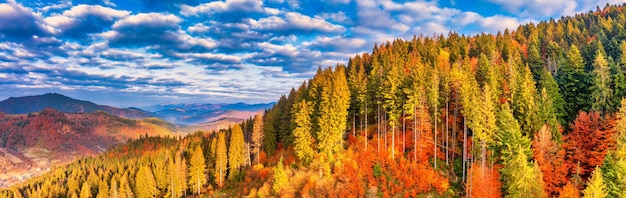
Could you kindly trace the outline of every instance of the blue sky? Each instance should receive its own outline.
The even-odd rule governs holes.
[[[469,35],[484,32],[494,33],[523,24],[593,10],[599,5],[624,3],[626,0],[445,0],[438,1],[346,0],[307,1],[303,0],[224,0],[220,1],[184,0],[144,0],[20,1],[10,0],[0,3],[0,94],[0,100],[13,96],[36,95],[51,92],[61,93],[72,97],[120,107],[137,106],[141,107],[159,103],[231,103],[238,102],[255,103],[275,101],[280,96],[312,76],[318,66],[326,67],[345,62],[354,54],[371,51],[374,44],[397,38],[409,39],[416,35],[435,35],[453,31]]]

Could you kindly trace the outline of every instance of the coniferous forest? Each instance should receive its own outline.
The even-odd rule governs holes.
[[[626,197],[626,28],[626,6],[607,6],[594,11],[504,30],[496,34],[462,35],[453,32],[437,36],[416,36],[409,40],[399,39],[375,45],[371,52],[355,55],[344,65],[320,67],[314,77],[280,98],[273,107],[240,124],[221,131],[198,132],[182,138],[144,136],[113,148],[98,156],[84,158],[65,166],[53,168],[49,173],[0,191],[0,197],[176,197],[237,196],[266,197],[270,196],[303,197],[614,197]]]

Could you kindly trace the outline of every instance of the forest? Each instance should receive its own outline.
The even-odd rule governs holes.
[[[626,7],[608,5],[595,11],[520,26],[514,30],[505,30],[496,34],[460,35],[454,32],[437,36],[416,36],[410,40],[399,39],[374,46],[372,52],[355,55],[345,64],[319,68],[315,76],[279,99],[275,106],[238,125],[220,131],[198,132],[183,138],[144,136],[113,148],[98,156],[84,158],[65,166],[55,168],[42,176],[0,191],[0,197],[201,197],[210,196],[295,197],[626,197],[626,58]]]

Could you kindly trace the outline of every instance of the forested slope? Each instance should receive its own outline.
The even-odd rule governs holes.
[[[410,40],[397,40],[375,46],[371,53],[360,54],[350,59],[347,65],[319,69],[315,77],[279,99],[275,106],[252,120],[217,133],[198,133],[183,140],[144,138],[127,146],[113,150],[105,157],[90,158],[54,171],[48,175],[3,191],[4,195],[25,195],[36,196],[40,193],[59,193],[51,196],[79,194],[105,196],[132,193],[140,197],[180,196],[193,194],[269,196],[273,195],[302,196],[411,196],[422,195],[448,197],[470,196],[475,197],[574,197],[595,195],[617,197],[626,196],[626,110],[626,77],[625,10],[623,6],[607,6],[596,11],[522,26],[493,35],[485,34],[469,36],[452,33],[435,37],[416,37]]]

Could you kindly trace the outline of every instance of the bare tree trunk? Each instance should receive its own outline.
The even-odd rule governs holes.
[[[385,149],[387,149],[388,148],[387,143],[387,112],[383,112],[383,137],[385,141]]]
[[[446,116],[445,123],[446,121],[445,136],[445,141],[446,159],[446,164],[449,165],[449,105],[447,97],[446,100]]]
[[[438,137],[437,132],[437,107],[435,107],[434,110],[434,132],[433,130],[434,136],[434,166],[433,164],[435,171],[437,168],[437,135]]]
[[[199,196],[200,192],[200,171],[198,168],[197,173],[197,193]]]
[[[403,114],[402,112],[403,117],[402,118],[403,122],[402,137],[402,154],[404,155],[405,150],[406,136],[406,120],[404,114],[404,108],[403,110]]]
[[[422,145],[421,138],[422,122],[422,109],[423,105],[421,101],[420,102],[419,110],[418,108],[419,113],[418,132],[418,140],[419,144],[420,158],[422,155]]]
[[[417,105],[414,105],[414,117],[413,122],[414,128],[413,126],[414,142],[414,151],[413,149],[414,155],[414,159],[416,163],[417,161]]]
[[[360,132],[363,132],[364,128],[364,123],[363,125],[364,120],[363,115],[360,115],[359,119],[360,125],[359,123]]]
[[[367,103],[365,105],[365,135],[364,137],[365,151],[367,151],[368,139],[368,133],[367,135],[368,129],[368,118]]]
[[[380,152],[380,140],[381,132],[380,121],[381,123],[380,118],[380,104],[377,104],[377,143],[378,141],[377,146],[377,151]]]
[[[354,113],[353,116],[353,136],[357,137],[356,136],[356,129],[355,126],[356,128],[355,122],[356,124],[356,113]]]
[[[454,112],[453,122],[452,133],[452,151],[453,149],[452,155],[452,159],[455,159],[456,155],[456,131],[457,125],[458,109],[458,105],[455,105]],[[456,102],[456,97],[455,100]]]
[[[395,159],[395,132],[397,127],[395,125],[397,124],[394,123],[393,127],[392,125],[392,159]]]
[[[247,160],[248,161],[247,166],[251,166],[251,154],[250,147],[251,143],[248,143],[247,146],[248,149],[246,150],[248,151]]]
[[[468,187],[468,195],[469,197],[472,193],[472,189],[473,185],[472,187],[473,175],[473,171],[471,171],[471,170],[474,165],[473,161],[474,162],[473,158],[472,156],[471,162],[467,162],[469,163],[469,167],[468,184],[469,184]]]
[[[486,167],[486,142],[483,140],[481,140],[481,165],[482,167]],[[481,173],[484,175],[484,170],[483,168]]]
[[[466,120],[465,115],[464,117],[463,124],[464,128],[463,135],[463,173],[462,182],[465,182],[466,176],[467,157],[467,134],[468,132]]]

